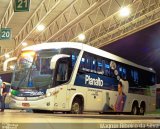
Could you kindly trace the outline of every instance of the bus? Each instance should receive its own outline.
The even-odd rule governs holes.
[[[117,112],[115,108],[116,104],[122,108],[118,112],[129,112],[135,115],[143,114],[149,111],[154,111],[156,106],[156,94],[155,90],[156,82],[156,74],[153,69],[142,66],[110,53],[85,44],[76,42],[54,42],[50,43],[44,43],[31,46],[24,48],[19,56],[16,60],[16,64],[14,70],[11,83],[11,95],[10,108],[27,109],[31,109],[35,112],[42,110],[68,112],[75,114],[80,114],[84,112],[97,112],[101,113],[110,112]],[[123,94],[118,93],[118,85],[121,81]],[[9,59],[3,63],[6,64],[10,61],[13,59]]]

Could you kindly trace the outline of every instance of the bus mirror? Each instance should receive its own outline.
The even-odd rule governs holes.
[[[50,69],[55,69],[56,63],[59,59],[65,58],[69,58],[70,56],[71,55],[61,54],[56,54],[58,55],[54,55],[51,60],[50,65]]]
[[[4,61],[3,66],[3,71],[7,71],[7,67],[8,63],[12,61],[17,59],[17,57],[13,57],[11,58],[10,58]]]

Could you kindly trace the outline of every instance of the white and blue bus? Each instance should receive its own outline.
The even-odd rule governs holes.
[[[125,95],[125,100],[120,102],[123,106],[121,112],[130,112],[133,114],[145,114],[143,112],[154,111],[156,106],[156,98],[155,89],[156,79],[155,72],[153,69],[141,66],[132,62],[112,54],[85,44],[72,42],[58,42],[54,43],[44,43],[31,46],[24,48],[21,53],[17,60],[13,74],[11,85],[11,97],[10,108],[28,109],[32,109],[36,112],[40,110],[58,111],[75,113],[79,114],[85,111],[91,111],[103,113],[104,112],[112,112],[118,99],[118,82],[121,81],[123,90],[123,95]],[[9,62],[10,60],[4,63]]]

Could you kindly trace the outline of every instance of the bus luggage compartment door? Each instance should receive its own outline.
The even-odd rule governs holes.
[[[108,112],[110,109],[109,104],[110,106],[110,100],[109,93],[107,91],[104,95],[104,99],[105,97],[104,101],[104,105],[103,112]]]
[[[102,111],[103,109],[102,100],[103,102],[102,97],[102,93],[103,91],[102,90],[94,89],[88,89],[87,94],[87,102],[86,109],[90,111]]]

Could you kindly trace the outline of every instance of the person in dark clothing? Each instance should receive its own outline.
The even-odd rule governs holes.
[[[1,112],[4,112],[5,106],[5,100],[7,93],[7,88],[5,83],[3,81],[2,85],[2,89],[0,90],[2,90],[1,103]]]

